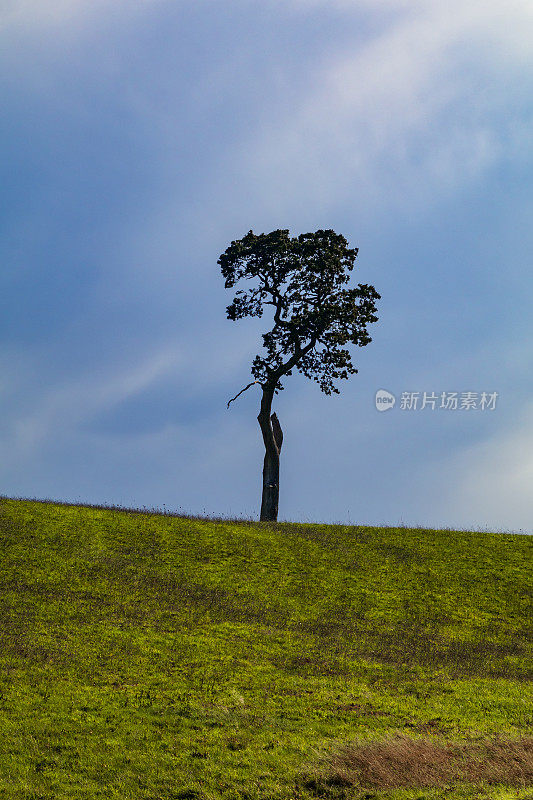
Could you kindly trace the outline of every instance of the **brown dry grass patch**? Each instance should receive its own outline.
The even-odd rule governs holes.
[[[459,744],[439,743],[429,739],[412,739],[401,734],[383,741],[344,746],[336,753],[326,758],[326,773],[310,778],[303,784],[317,796],[328,796],[328,787],[362,787],[386,789],[404,787],[423,788],[448,786],[459,783],[502,785],[524,788],[533,787],[533,737],[524,737],[517,739],[508,739],[497,737],[489,741],[472,741]]]

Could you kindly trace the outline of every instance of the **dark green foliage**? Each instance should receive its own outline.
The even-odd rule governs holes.
[[[367,331],[367,324],[377,321],[375,301],[381,297],[371,285],[361,284],[354,288],[346,288],[359,249],[349,249],[346,239],[332,230],[320,230],[290,238],[288,230],[278,230],[256,236],[251,229],[241,240],[233,241],[218,260],[227,288],[232,288],[242,281],[252,281],[250,288],[237,290],[233,301],[227,308],[228,319],[237,320],[246,317],[262,317],[265,305],[274,307],[274,327],[262,337],[267,356],[257,355],[253,361],[252,374],[261,385],[282,389],[281,378],[295,368],[307,377],[316,381],[327,395],[339,391],[334,384],[334,379],[344,379],[357,372],[352,363],[350,353],[344,346],[350,343],[362,347],[372,341]]]

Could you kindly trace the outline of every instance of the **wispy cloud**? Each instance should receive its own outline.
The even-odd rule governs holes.
[[[529,119],[527,98],[519,96],[528,75],[517,75],[517,69],[533,63],[533,53],[528,45],[533,34],[532,7],[522,1],[508,4],[503,15],[501,3],[391,2],[382,4],[404,12],[387,19],[379,35],[354,51],[329,58],[317,73],[319,77],[294,109],[265,126],[249,144],[246,167],[255,176],[264,194],[270,192],[270,203],[291,207],[298,196],[325,207],[349,199],[361,208],[393,202],[395,206],[406,206],[406,198],[415,204],[426,203],[440,193],[448,193],[478,177],[502,157],[525,157]],[[311,7],[320,8],[325,4],[316,2]]]
[[[98,374],[87,374],[73,379],[60,386],[55,386],[39,398],[37,406],[32,411],[15,416],[8,430],[4,444],[14,456],[27,457],[31,454],[50,437],[54,435],[60,430],[72,429],[76,424],[102,410],[108,408],[145,389],[158,379],[166,375],[179,364],[181,356],[180,352],[166,347],[164,350],[151,354],[140,363],[121,368],[105,368]]]
[[[11,453],[12,458],[28,458],[48,441],[84,426],[99,415],[109,412],[129,399],[145,392],[153,386],[164,382],[167,393],[175,395],[175,406],[182,400],[209,396],[214,386],[218,388],[217,408],[224,411],[228,397],[240,388],[240,382],[248,375],[251,343],[230,329],[228,336],[198,335],[193,341],[177,337],[174,343],[163,344],[154,349],[146,349],[141,357],[130,356],[126,362],[121,364],[103,362],[97,370],[78,370],[69,380],[63,381],[50,377],[50,388],[36,387],[35,374],[30,371],[30,364],[37,369],[36,358],[28,354],[23,378],[13,370],[4,372],[5,388],[0,384],[3,402],[7,403],[8,395],[17,391],[24,396],[24,405],[4,412],[3,449]],[[8,368],[11,360],[6,352],[4,358]],[[162,419],[158,430],[167,424]]]
[[[105,12],[115,13],[128,5],[131,9],[144,4],[143,0],[47,0],[43,2],[39,0],[8,0],[3,3],[0,18],[0,30],[11,27],[28,28],[57,27],[74,26],[79,27]]]

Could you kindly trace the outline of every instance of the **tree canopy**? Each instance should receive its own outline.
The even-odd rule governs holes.
[[[320,230],[290,238],[288,229],[257,235],[251,230],[241,240],[233,241],[218,261],[228,289],[246,282],[247,288],[239,288],[227,310],[227,319],[236,320],[246,317],[262,317],[266,306],[273,306],[274,322],[272,329],[262,336],[266,354],[255,356],[251,371],[257,383],[276,392],[283,389],[281,378],[296,369],[305,376],[316,381],[325,394],[340,393],[333,381],[346,378],[357,371],[345,346],[349,343],[363,347],[372,341],[365,326],[377,320],[375,301],[381,297],[372,285],[360,284],[353,288],[346,288],[359,248],[350,249],[345,237],[330,230]]]

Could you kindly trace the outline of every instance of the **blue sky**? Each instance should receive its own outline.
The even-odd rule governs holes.
[[[0,491],[5,495],[179,509],[184,512],[258,517],[263,454],[255,386],[227,410],[225,402],[247,383],[267,319],[230,323],[224,313],[233,296],[225,290],[216,260],[231,242],[246,233],[288,228],[293,234],[332,227],[360,250],[352,281],[373,284],[382,296],[370,346],[352,351],[358,374],[340,383],[341,395],[328,397],[303,376],[292,375],[274,402],[285,433],[281,470],[280,519],[533,532],[533,321],[532,232],[533,11],[528,1],[356,0],[229,1],[199,0],[19,0],[4,5],[0,34],[2,120],[0,319]],[[404,392],[498,392],[495,410],[400,409],[400,395]],[[395,408],[377,412],[373,397],[382,387],[398,396]]]

